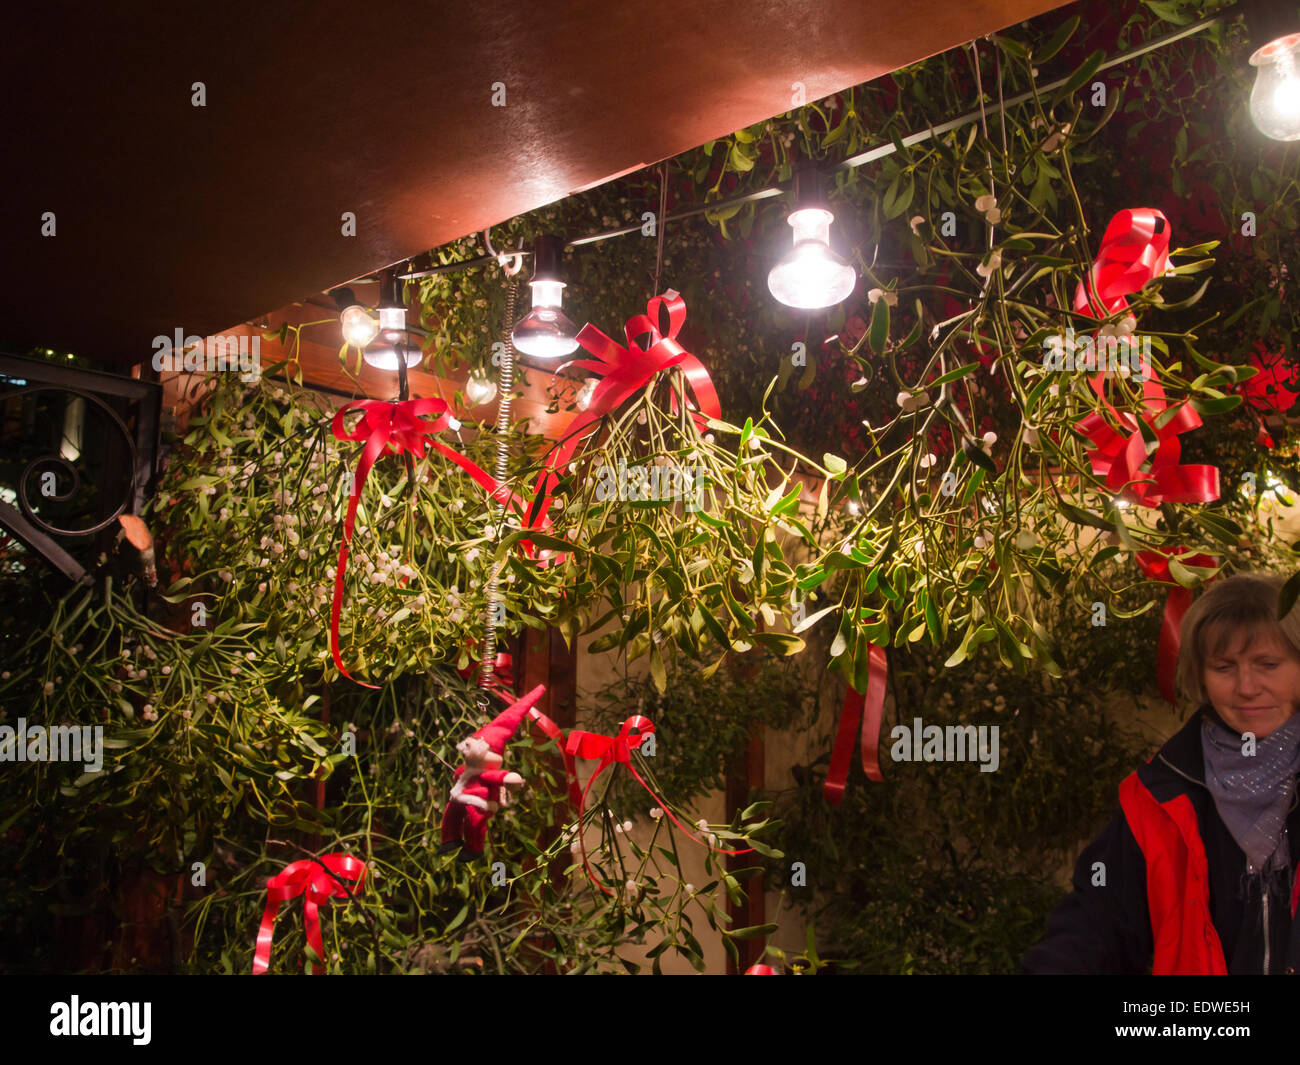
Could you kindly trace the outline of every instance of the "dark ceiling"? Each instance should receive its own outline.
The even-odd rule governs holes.
[[[795,81],[812,101],[1057,6],[1050,0],[748,0],[627,0],[557,4],[506,2],[373,4],[233,2],[205,6],[148,0],[127,6],[45,3],[7,9],[3,63],[6,159],[3,202],[5,316],[0,341],[18,348],[40,344],[126,364],[148,358],[157,334],[211,334],[788,109]],[[341,234],[344,211],[356,212],[356,236]],[[55,214],[56,236],[42,237],[42,214]],[[204,82],[206,107],[191,105],[194,82]],[[492,106],[494,82],[505,85],[505,107]]]

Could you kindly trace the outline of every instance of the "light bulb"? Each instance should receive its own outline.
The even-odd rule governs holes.
[[[785,305],[801,309],[816,309],[828,307],[843,301],[851,294],[856,282],[855,271],[829,247],[829,228],[834,215],[820,206],[795,210],[787,219],[794,232],[794,250],[769,272],[768,283],[772,295]]]
[[[523,353],[540,358],[554,358],[573,353],[578,348],[577,327],[561,310],[563,281],[544,279],[531,282],[533,297],[533,310],[518,322],[512,334],[513,345]]]
[[[475,406],[490,402],[495,396],[497,392],[497,386],[489,377],[473,373],[467,380],[464,391],[467,399]]]
[[[363,361],[380,370],[397,371],[399,350],[408,369],[418,365],[422,359],[422,352],[419,346],[404,342],[399,335],[391,335],[385,333],[384,338],[365,347],[362,352]]]
[[[1300,32],[1276,39],[1259,49],[1250,57],[1249,63],[1259,69],[1250,99],[1250,112],[1253,122],[1260,131],[1270,138],[1283,141],[1300,140]]]
[[[363,306],[351,305],[341,312],[340,317],[343,338],[347,344],[362,349],[375,338],[379,330],[379,325]]]

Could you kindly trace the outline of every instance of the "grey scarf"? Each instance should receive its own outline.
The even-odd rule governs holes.
[[[1205,781],[1224,824],[1246,855],[1252,871],[1262,870],[1284,841],[1286,821],[1294,791],[1296,774],[1300,771],[1300,714],[1294,715],[1268,736],[1257,740],[1254,755],[1243,755],[1241,735],[1221,722],[1217,715],[1207,712],[1202,715],[1202,747],[1205,765]],[[1289,855],[1277,855],[1283,860],[1289,860]]]

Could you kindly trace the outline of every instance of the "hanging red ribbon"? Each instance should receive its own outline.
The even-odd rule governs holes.
[[[1186,555],[1187,549],[1181,546],[1169,548],[1168,554],[1152,551],[1138,552],[1135,557],[1139,566],[1148,578],[1173,585],[1168,596],[1163,616],[1157,656],[1157,673],[1159,688],[1163,697],[1172,705],[1176,703],[1175,675],[1181,642],[1181,626],[1183,618],[1193,599],[1193,591],[1177,583],[1170,572],[1169,559],[1176,556],[1182,565],[1210,568],[1217,566],[1217,558],[1204,554]]]
[[[538,528],[549,512],[552,492],[581,442],[598,423],[643,387],[660,371],[680,365],[696,401],[690,414],[701,432],[706,426],[706,417],[720,418],[720,408],[716,391],[704,366],[675,340],[687,316],[685,304],[678,293],[671,289],[647,302],[647,314],[634,316],[625,323],[626,347],[617,343],[589,323],[578,333],[578,343],[595,357],[571,363],[601,376],[586,410],[578,415],[548,457],[547,468],[538,478],[526,525]],[[661,310],[668,314],[668,334],[661,334],[658,327]],[[648,337],[643,347],[637,343],[639,337]],[[673,411],[677,401],[673,396]]]
[[[837,807],[843,800],[855,742],[860,738],[860,749],[863,769],[869,780],[883,782],[878,755],[879,735],[882,722],[887,673],[887,656],[883,647],[871,642],[868,646],[869,675],[865,696],[849,685],[841,711],[836,738],[823,791],[825,798]]]
[[[1090,385],[1122,432],[1101,413],[1093,412],[1075,426],[1093,445],[1088,453],[1094,472],[1105,479],[1107,489],[1122,493],[1131,502],[1155,508],[1163,503],[1205,503],[1219,498],[1221,492],[1218,466],[1206,464],[1181,465],[1179,435],[1203,424],[1197,412],[1185,401],[1171,407],[1164,389],[1152,374],[1143,383],[1144,410],[1140,416],[1118,411],[1106,400],[1103,371],[1091,376]],[[1167,271],[1171,228],[1160,210],[1142,208],[1117,212],[1108,225],[1086,286],[1081,282],[1072,301],[1076,312],[1094,318],[1112,315],[1128,307],[1127,297]],[[1147,577],[1175,585],[1167,598],[1157,656],[1157,675],[1161,694],[1171,703],[1175,703],[1175,675],[1182,618],[1192,600],[1192,592],[1173,581],[1169,571],[1169,557],[1186,553],[1184,547],[1174,547],[1167,555],[1152,551],[1139,552],[1135,558]],[[1185,560],[1185,564],[1215,566],[1214,558],[1199,554]]]
[[[346,568],[357,508],[365,482],[375,462],[384,454],[410,454],[421,459],[430,447],[455,462],[495,499],[522,511],[523,505],[514,494],[503,488],[477,464],[435,439],[433,435],[450,425],[447,402],[437,398],[422,398],[395,403],[370,400],[356,400],[343,405],[335,414],[332,425],[333,435],[340,441],[366,441],[355,473],[344,524],[344,534],[337,564],[330,624],[330,648],[335,664],[343,676],[355,681],[343,664],[339,650],[339,630]],[[344,429],[345,417],[352,410],[362,411],[362,417],[351,431]],[[357,681],[370,689],[379,686]]]
[[[1197,412],[1186,402],[1178,404],[1174,413],[1158,417],[1170,407],[1165,391],[1152,374],[1143,383],[1145,409],[1140,419],[1155,442],[1150,450],[1139,419],[1129,412],[1119,412],[1106,400],[1104,367],[1090,377],[1090,384],[1106,410],[1123,431],[1118,431],[1102,413],[1092,412],[1075,425],[1093,446],[1087,453],[1095,474],[1106,479],[1107,487],[1140,505],[1156,507],[1164,503],[1201,503],[1220,497],[1219,468],[1208,464],[1181,465],[1179,435],[1203,424]],[[1166,217],[1151,207],[1118,211],[1107,227],[1087,282],[1078,284],[1072,305],[1077,313],[1096,318],[1112,315],[1128,307],[1127,297],[1167,271],[1171,231]]]
[[[280,873],[267,881],[267,901],[257,938],[252,973],[265,974],[269,967],[275,918],[282,903],[304,894],[304,920],[307,942],[320,960],[314,963],[314,971],[318,974],[323,971],[324,947],[320,928],[319,907],[333,897],[347,897],[348,891],[340,880],[353,881],[358,889],[363,885],[366,868],[364,863],[350,855],[340,853],[327,855],[318,860],[302,860],[291,863]]]
[[[593,874],[588,862],[582,830],[587,798],[592,786],[603,772],[618,763],[626,765],[630,773],[676,826],[692,840],[718,853],[734,855],[752,852],[752,848],[729,850],[714,846],[699,838],[680,822],[669,807],[644,780],[631,762],[631,751],[639,747],[645,738],[654,732],[654,724],[641,714],[627,718],[616,737],[571,729],[564,748],[570,795],[578,810],[578,837],[584,869],[592,882],[605,894],[613,895]],[[575,764],[577,758],[598,761],[585,787],[579,792]]]

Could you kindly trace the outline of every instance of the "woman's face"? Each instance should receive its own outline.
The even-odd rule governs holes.
[[[1251,641],[1244,637],[1230,643],[1223,653],[1209,656],[1203,669],[1202,679],[1209,700],[1224,722],[1239,732],[1249,732],[1261,739],[1277,729],[1300,708],[1300,654],[1272,633],[1263,633]]]

